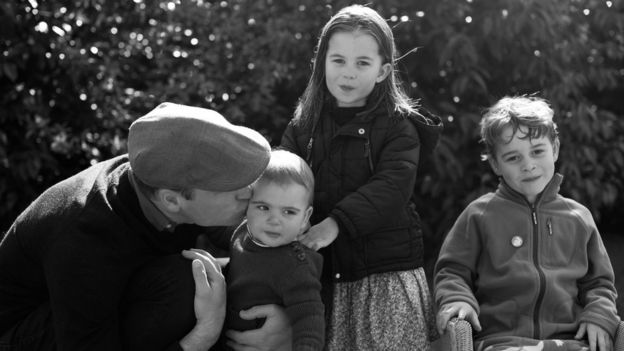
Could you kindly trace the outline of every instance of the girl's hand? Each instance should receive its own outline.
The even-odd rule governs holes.
[[[330,217],[328,217],[321,222],[313,226],[306,232],[299,236],[298,239],[302,244],[316,251],[331,244],[336,238],[339,232],[339,228],[335,220]]]
[[[575,335],[575,339],[579,340],[583,338],[587,333],[587,338],[589,342],[590,351],[613,351],[613,343],[609,334],[604,329],[597,325],[590,323],[584,322],[580,324],[577,334]]]
[[[465,302],[452,302],[442,306],[437,316],[437,326],[439,334],[441,335],[445,333],[448,322],[454,317],[467,320],[472,326],[475,331],[481,331],[481,326],[476,312],[472,306]]]

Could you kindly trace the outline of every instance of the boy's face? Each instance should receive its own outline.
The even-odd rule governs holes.
[[[250,232],[255,239],[268,246],[274,247],[284,245],[296,240],[297,236],[302,233],[307,224],[313,209],[308,203],[309,194],[305,187],[294,182],[283,185],[261,180],[254,186],[254,191],[247,210],[247,224]]]
[[[512,188],[525,196],[530,203],[534,203],[538,194],[542,192],[554,175],[555,163],[558,157],[558,143],[552,144],[547,136],[535,139],[524,138],[529,129],[521,126],[514,136],[512,127],[506,127],[501,136],[502,142],[496,143],[495,157],[489,159],[491,167],[497,175],[502,176],[506,183]],[[505,143],[508,139],[511,142]]]

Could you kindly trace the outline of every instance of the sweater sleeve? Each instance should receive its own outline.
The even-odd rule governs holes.
[[[324,309],[320,294],[321,286],[319,279],[322,267],[322,259],[318,253],[315,252],[307,254],[308,260],[298,261],[289,275],[284,276],[281,282],[281,287],[285,310],[292,324],[293,339],[293,350],[323,350],[325,334]]]
[[[452,302],[465,302],[472,306],[478,314],[480,310],[478,302],[473,292],[474,287],[473,279],[476,274],[478,258],[482,249],[479,237],[478,216],[469,205],[460,215],[443,242],[434,271],[434,296],[437,308]]]
[[[117,247],[106,246],[112,243],[97,235],[82,235],[87,232],[101,232],[111,230],[112,224],[107,226],[80,210],[65,202],[69,194],[75,193],[74,188],[67,190],[64,183],[51,188],[42,195],[17,219],[2,246],[3,259],[0,268],[19,269],[20,275],[13,278],[13,287],[30,287],[31,304],[27,308],[32,308],[33,304],[49,303],[57,350],[117,350],[122,349],[120,331],[119,302],[130,273],[115,259]],[[93,211],[105,211],[101,206]]]
[[[584,220],[590,233],[589,241],[587,243],[588,270],[586,274],[579,282],[579,296],[581,303],[584,307],[580,317],[580,322],[586,322],[595,324],[606,330],[614,339],[620,319],[617,314],[615,301],[617,296],[614,284],[614,272],[607,252],[597,229],[589,211],[585,210],[583,213]]]
[[[121,349],[120,329],[119,303],[124,286],[129,274],[122,265],[116,264],[114,259],[104,250],[93,250],[93,243],[85,242],[78,236],[69,241],[58,241],[51,246],[44,257],[43,263],[49,290],[51,311],[54,318],[56,341],[60,350],[114,350]]]
[[[411,198],[416,181],[417,168],[419,160],[420,140],[415,126],[407,119],[400,120],[388,123],[388,130],[383,142],[372,176],[368,182],[338,202],[330,214],[350,236],[365,235],[374,232],[387,222],[388,218],[392,218],[403,209],[404,209]]]

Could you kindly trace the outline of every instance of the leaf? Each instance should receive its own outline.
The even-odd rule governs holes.
[[[18,75],[17,70],[17,66],[14,64],[10,63],[6,63],[2,65],[2,66],[5,77],[6,75],[11,81],[15,82],[17,79]]]

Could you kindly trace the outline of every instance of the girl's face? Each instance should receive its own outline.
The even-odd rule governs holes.
[[[558,142],[554,146],[548,137],[543,136],[535,139],[525,138],[528,131],[526,127],[521,126],[514,135],[512,127],[506,127],[501,136],[503,140],[511,140],[507,143],[497,142],[495,154],[495,159],[490,159],[490,163],[495,173],[503,178],[510,187],[524,195],[532,205],[537,197],[544,189],[554,175],[555,163],[558,157]]]
[[[383,81],[391,71],[391,64],[383,63],[378,44],[371,35],[360,31],[338,32],[332,34],[328,42],[328,50],[325,59],[325,69],[326,83],[329,91],[336,99],[339,107],[360,107],[365,105],[368,96],[372,91],[376,83]]]

